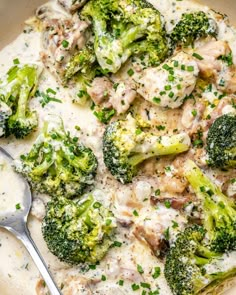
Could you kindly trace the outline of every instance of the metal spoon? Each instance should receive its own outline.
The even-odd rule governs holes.
[[[46,265],[35,244],[30,235],[29,231],[27,227],[27,220],[29,212],[31,207],[32,201],[32,196],[30,188],[28,182],[24,178],[19,175],[19,176],[24,184],[25,189],[24,190],[24,196],[22,210],[17,210],[12,213],[4,214],[4,212],[0,212],[0,226],[6,229],[15,235],[24,245],[28,251],[34,261],[40,272],[49,290],[52,295],[60,295],[62,294],[57,287]],[[4,149],[0,147],[0,151],[4,156],[8,158],[10,163],[12,163],[13,159],[10,154],[7,153]]]

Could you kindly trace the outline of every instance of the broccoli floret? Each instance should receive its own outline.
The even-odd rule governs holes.
[[[197,167],[195,163],[189,160],[185,166],[185,176],[199,199],[201,201],[203,214],[203,224],[207,231],[208,236],[211,249],[217,252],[224,252],[230,250],[236,250],[236,205],[233,200],[224,195],[218,187]]]
[[[37,86],[39,74],[39,68],[35,65],[15,65],[8,71],[5,78],[0,81],[0,98],[1,108],[0,113],[1,121],[1,127],[2,133],[0,134],[7,136],[11,134],[14,134],[16,138],[23,138],[29,134],[37,128],[38,122],[37,115],[35,111],[31,111],[28,106],[29,100],[34,94]]]
[[[154,135],[149,131],[144,130],[146,126],[144,122],[139,122],[130,115],[129,114],[126,120],[120,120],[110,123],[106,129],[103,138],[103,151],[105,164],[113,176],[122,183],[127,183],[132,182],[132,178],[137,174],[137,165],[149,158],[156,156],[169,155],[173,155],[187,151],[190,145],[190,140],[188,135],[184,133],[170,136],[162,136]]]
[[[225,168],[236,167],[236,114],[230,113],[232,114],[226,114],[216,119],[210,128],[207,135],[207,144],[206,148],[208,156],[208,165],[220,168]]]
[[[169,36],[170,38],[171,47],[174,48],[179,45],[182,46],[186,46],[193,45],[194,41],[200,38],[210,36],[216,37],[217,31],[217,26],[215,21],[207,16],[205,12],[199,11],[200,12],[188,13],[184,13],[179,22],[175,26]]]
[[[131,55],[142,55],[143,60],[147,59],[147,64],[157,65],[167,55],[167,47],[166,43],[165,32],[161,23],[160,13],[150,4],[143,0],[130,0],[120,1],[114,0],[110,1],[106,0],[91,0],[86,4],[82,10],[81,15],[92,20],[94,34],[95,34],[94,48],[97,59],[98,62],[104,71],[116,73]]]
[[[65,75],[65,81],[66,81],[72,78],[76,73],[80,72],[85,74],[88,73],[93,64],[95,63],[96,59],[95,53],[92,44],[88,43],[88,44],[72,57],[69,62],[66,66]]]
[[[49,194],[53,197],[64,195],[68,197],[72,197],[78,194],[81,194],[87,186],[92,184],[96,173],[97,165],[97,160],[91,149],[78,142],[78,138],[71,138],[69,133],[66,133],[61,118],[56,116],[51,115],[44,121],[44,125],[40,135],[39,135],[29,153],[21,156],[21,160],[16,165],[16,170],[24,175],[28,179],[31,184],[33,189],[40,192]]]
[[[210,250],[204,243],[206,232],[205,228],[199,225],[193,225],[188,227],[182,232],[180,232],[166,257],[164,272],[166,279],[174,295],[193,295],[211,288],[211,286],[215,286],[221,284],[226,279],[235,275],[236,275],[236,262],[229,264],[226,262],[230,260],[230,256],[235,262],[235,252],[227,254],[220,254]]]
[[[63,197],[53,200],[48,203],[45,217],[42,226],[43,236],[50,251],[62,261],[75,265],[81,263],[96,263],[102,259],[112,244],[112,237],[116,224],[114,217],[111,211],[95,200],[91,194],[87,199],[77,202],[69,200]]]

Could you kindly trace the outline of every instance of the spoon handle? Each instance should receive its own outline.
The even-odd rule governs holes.
[[[18,226],[19,224],[21,229],[22,230],[9,228],[7,229],[9,230],[15,234],[18,239],[22,242],[28,251],[36,265],[40,272],[51,294],[52,295],[62,295],[62,294],[57,287],[39,251],[37,247],[31,237],[27,227],[26,226],[26,225],[21,224],[21,226],[18,222]]]

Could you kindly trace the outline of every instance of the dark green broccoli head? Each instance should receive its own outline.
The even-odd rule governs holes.
[[[216,119],[210,128],[207,135],[207,144],[206,148],[208,156],[208,164],[215,167],[222,168],[227,168],[236,167],[236,114],[230,113],[232,114],[226,114]]]
[[[105,255],[112,244],[112,237],[116,223],[112,212],[94,199],[92,195],[86,199],[79,202],[74,202],[65,198],[61,197],[48,203],[45,217],[42,226],[43,236],[50,251],[62,261],[75,265],[81,263],[95,263],[101,260]]]
[[[14,134],[16,138],[23,138],[35,130],[38,124],[38,121],[36,112],[31,111],[28,106],[30,97],[32,97],[36,89],[38,82],[38,78],[41,71],[38,66],[34,65],[15,65],[10,69],[6,75],[0,82],[0,91],[1,109],[2,125],[4,125],[4,135],[7,136],[11,134]],[[5,107],[8,106],[8,109]]]
[[[189,150],[190,140],[188,135],[184,133],[171,136],[163,136],[153,135],[150,131],[144,130],[147,126],[145,122],[139,121],[139,122],[130,115],[129,114],[126,120],[120,120],[110,123],[105,131],[103,138],[103,152],[105,164],[113,176],[122,183],[127,183],[132,182],[132,178],[137,174],[137,165],[149,158],[156,156],[176,154]]]
[[[236,273],[236,262],[228,265],[227,261],[230,256],[234,257],[233,252],[229,254],[219,254],[210,250],[204,243],[204,240],[206,235],[206,231],[204,227],[197,225],[193,225],[188,227],[182,232],[179,233],[174,243],[171,247],[166,259],[164,273],[167,281],[174,295],[192,295],[201,293],[203,291],[210,289],[213,285],[215,286],[221,284],[226,279],[235,275]]]
[[[172,31],[170,35],[169,35],[172,47],[173,48],[177,45],[181,45],[186,46],[193,45],[194,41],[200,38],[204,37],[211,36],[215,37],[217,33],[217,26],[215,21],[207,16],[205,12],[199,11],[200,12],[188,13],[184,13],[181,18]]]
[[[54,197],[63,195],[67,197],[73,197],[74,195],[81,194],[87,186],[92,184],[96,173],[97,165],[97,160],[91,149],[78,142],[78,138],[71,138],[69,134],[65,132],[63,123],[60,117],[50,115],[45,122],[42,130],[29,153],[21,156],[21,161],[16,166],[16,170],[24,175],[29,181],[34,189],[39,192],[46,193]]]
[[[202,206],[202,216],[204,227],[206,228],[209,241],[210,248],[215,251],[223,253],[227,251],[231,251],[236,250],[236,205],[234,201],[223,194],[219,188],[204,174],[202,172],[193,162],[189,160],[185,166],[185,175],[197,196],[201,202]]]
[[[128,0],[122,1],[112,0],[114,1],[100,0],[98,1],[92,0],[86,4],[82,10],[81,15],[92,20],[95,37],[94,48],[97,60],[103,70],[109,72],[116,73],[129,57],[136,55],[142,56],[142,60],[146,60],[147,64],[159,64],[167,54],[167,48],[164,29],[161,23],[160,13],[150,4],[143,0]],[[157,53],[155,54],[151,51],[155,48]]]

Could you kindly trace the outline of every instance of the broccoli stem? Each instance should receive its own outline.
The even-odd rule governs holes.
[[[90,207],[94,201],[94,199],[92,195],[89,195],[87,199],[84,201],[83,199],[83,201],[78,203],[78,205],[79,205],[77,209],[76,214],[79,218],[79,216],[81,217],[85,217],[85,221],[87,221],[89,225],[93,224],[90,222],[89,223],[87,218],[86,220],[87,215],[87,211]]]
[[[203,173],[196,165],[192,160],[188,160],[185,165],[185,176],[189,182],[197,196],[201,200],[203,207],[204,218],[203,223],[206,228],[211,240],[215,234],[215,228],[221,229],[227,228],[227,225],[233,223],[235,219],[235,205],[233,201],[223,194],[218,186],[217,186],[206,176]]]
[[[27,85],[22,85],[18,101],[17,110],[14,116],[19,119],[25,119],[26,117],[27,106],[29,95],[31,90],[29,86]]]
[[[181,153],[188,150],[190,145],[190,141],[188,136],[185,134],[177,134],[179,135],[165,136],[159,137],[159,138],[154,136],[143,141],[142,144],[138,145],[135,150],[140,152],[129,158],[129,163],[134,166],[135,166],[147,159],[156,156],[160,156]],[[149,147],[147,148],[145,153],[142,152],[143,147],[145,147],[145,146]],[[150,142],[155,142],[154,144],[150,144]]]

